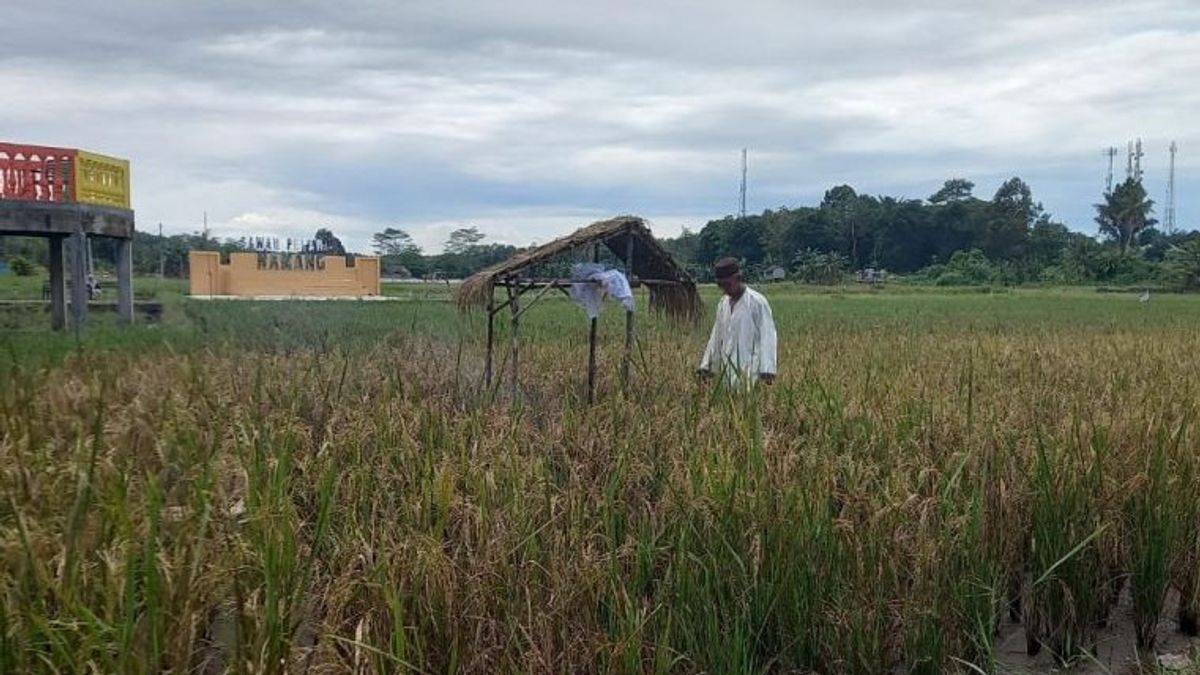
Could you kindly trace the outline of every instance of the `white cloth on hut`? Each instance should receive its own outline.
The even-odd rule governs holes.
[[[628,280],[620,270],[606,269],[600,263],[578,263],[572,266],[572,284],[570,290],[570,297],[584,309],[590,319],[598,318],[605,295],[614,297],[630,312],[634,311],[634,300],[632,290]]]

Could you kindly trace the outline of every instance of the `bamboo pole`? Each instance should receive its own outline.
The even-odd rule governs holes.
[[[486,348],[484,370],[484,374],[485,388],[490,390],[493,377],[493,369],[494,317],[495,313],[493,297],[489,297],[487,304],[487,315]]]
[[[597,328],[597,318],[590,319],[589,334],[589,348],[587,382],[587,400],[588,404],[593,403],[595,386],[596,356]],[[599,263],[599,243],[593,245],[593,252],[592,259],[594,263]]]
[[[553,282],[547,282],[542,287],[540,291],[534,296],[530,302],[522,307],[518,313],[518,316],[529,310],[535,303],[545,296],[548,291],[555,287],[554,286]],[[518,290],[518,295],[532,289],[532,285]]]
[[[537,278],[529,278],[519,282],[512,282],[516,287],[528,290],[530,288],[549,284],[556,288],[567,289],[576,284],[597,284],[601,282],[590,280],[556,279]],[[677,280],[648,278],[638,277],[630,280],[632,287],[647,286],[680,286],[685,284]],[[497,281],[496,286],[505,287],[509,282]],[[504,308],[507,303],[498,306],[498,310]]]
[[[518,333],[519,323],[519,306],[518,295],[510,285],[507,289],[509,297],[509,305],[512,316],[511,321],[511,379],[510,386],[512,398],[516,399],[518,391],[519,353]]]
[[[634,338],[634,315],[632,310],[626,310],[626,327],[624,357],[622,364],[622,382],[624,393],[628,397],[630,382],[630,369],[632,358],[632,349]],[[631,229],[627,235],[625,262],[625,275],[627,279],[632,279],[634,247],[634,236]]]

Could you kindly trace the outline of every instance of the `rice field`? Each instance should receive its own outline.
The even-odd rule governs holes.
[[[1200,608],[1199,297],[1155,296],[1151,302],[1081,291],[814,293],[781,286],[768,288],[780,334],[780,379],[747,397],[733,397],[693,378],[717,296],[706,290],[707,317],[695,328],[640,315],[632,390],[624,396],[618,379],[624,317],[610,308],[603,317],[597,404],[583,404],[587,329],[581,309],[550,299],[522,317],[521,394],[481,388],[483,319],[432,299],[387,303],[183,303],[167,324],[119,332],[102,326],[78,339],[29,330],[0,336],[0,673],[944,673],[1045,672],[1064,664],[1085,672],[1133,672],[1135,654],[1155,673],[1154,652],[1192,651]]]

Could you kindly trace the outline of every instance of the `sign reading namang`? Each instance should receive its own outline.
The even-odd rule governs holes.
[[[264,255],[269,260],[286,254],[246,252],[230,252],[228,263],[222,263],[218,251],[190,251],[189,256],[189,279],[191,296],[237,296],[358,297],[380,295],[380,274],[378,257],[355,256],[351,265],[344,256],[330,255],[320,256],[320,265],[306,265],[302,267],[265,264]]]

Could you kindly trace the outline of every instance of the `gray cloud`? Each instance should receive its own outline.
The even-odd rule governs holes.
[[[360,248],[383,225],[407,227],[424,247],[436,248],[455,225],[472,224],[512,244],[547,239],[593,217],[618,212],[646,213],[666,235],[734,210],[739,148],[751,149],[751,208],[813,202],[829,186],[847,181],[866,193],[924,197],[949,176],[970,176],[985,195],[1009,175],[1023,175],[1050,210],[1086,232],[1104,174],[1099,148],[1140,134],[1147,140],[1147,187],[1161,199],[1167,141],[1180,141],[1180,220],[1200,227],[1200,208],[1188,201],[1200,183],[1200,136],[1187,114],[1200,107],[1200,9],[1186,0],[1129,2],[1041,1],[986,4],[954,2],[654,2],[566,3],[550,0],[370,3],[264,2],[173,3],[111,0],[100,6],[47,2],[5,9],[10,44],[0,55],[0,86],[22,105],[5,110],[5,139],[85,147],[133,160],[136,207],[143,227],[161,220],[172,232],[195,228],[205,210],[217,233],[299,236],[327,223]]]

